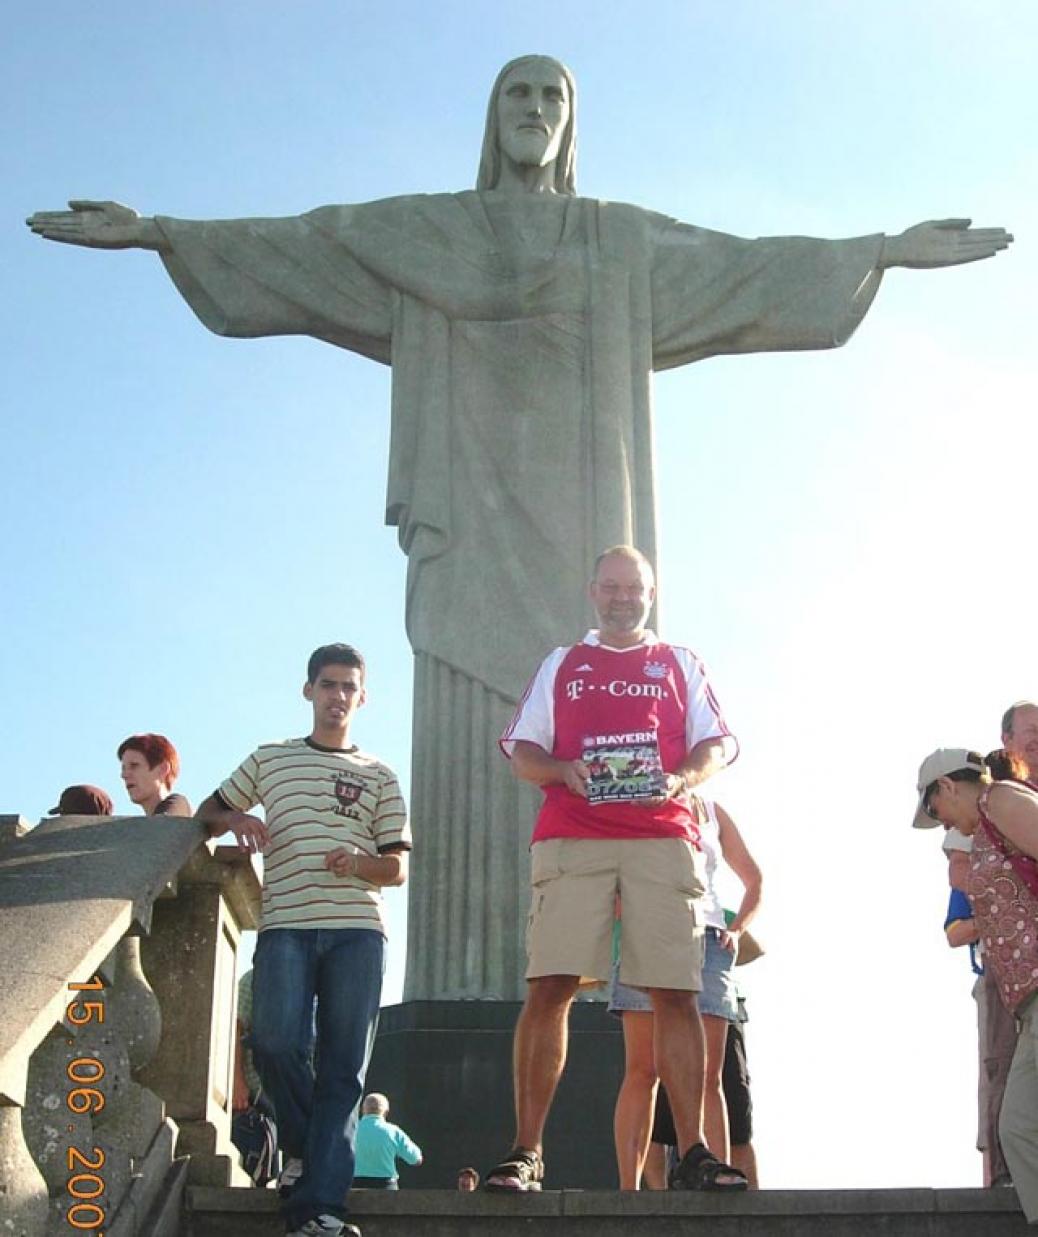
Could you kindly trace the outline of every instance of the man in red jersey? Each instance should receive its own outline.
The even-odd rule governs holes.
[[[738,753],[698,658],[688,649],[662,643],[645,625],[655,594],[651,564],[634,546],[614,546],[599,556],[588,591],[601,625],[579,644],[550,653],[534,676],[501,743],[518,777],[543,787],[545,799],[534,829],[527,997],[515,1031],[514,1076],[517,1132],[513,1152],[487,1176],[487,1189],[502,1191],[538,1190],[545,1171],[541,1157],[543,1129],[566,1056],[569,1008],[581,975],[606,980],[610,973],[615,896],[622,897],[621,980],[649,991],[655,1016],[655,1053],[660,1076],[672,1096],[681,1160],[671,1177],[672,1188],[745,1190],[744,1175],[717,1161],[704,1145],[702,1122],[704,1046],[695,993],[701,988],[702,934],[694,905],[703,888],[696,866],[698,836],[688,794]],[[591,771],[603,762],[627,760],[637,750],[643,774],[599,788]]]

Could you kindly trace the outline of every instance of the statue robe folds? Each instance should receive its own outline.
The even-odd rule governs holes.
[[[549,195],[463,192],[321,208],[299,217],[201,222],[157,219],[169,247],[162,260],[179,290],[206,326],[224,336],[309,335],[393,366],[392,425],[386,516],[409,559],[405,621],[416,660],[412,805],[418,843],[409,912],[407,998],[521,998],[526,846],[537,798],[512,780],[495,744],[525,683],[548,650],[579,638],[587,623],[585,580],[592,559],[606,545],[627,541],[656,554],[650,373],[718,354],[837,347],[851,335],[878,289],[881,236],[835,241],[788,237],[748,240],[698,228],[628,205]]]

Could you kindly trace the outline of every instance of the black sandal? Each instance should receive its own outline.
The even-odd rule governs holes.
[[[715,1157],[703,1143],[697,1143],[688,1150],[670,1174],[669,1185],[672,1190],[685,1190],[727,1192],[745,1191],[748,1187],[748,1180],[741,1171],[726,1164]],[[731,1177],[736,1179],[723,1181],[721,1177]]]
[[[544,1164],[540,1155],[535,1151],[517,1147],[512,1150],[506,1158],[489,1172],[485,1179],[485,1189],[490,1192],[514,1193],[518,1192],[541,1191],[544,1174]]]

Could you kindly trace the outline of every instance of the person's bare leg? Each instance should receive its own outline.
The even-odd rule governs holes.
[[[748,1188],[756,1191],[759,1187],[756,1156],[752,1142],[745,1144],[732,1144],[730,1151],[730,1162],[732,1166],[739,1169],[746,1177],[749,1184]]]
[[[705,1050],[703,1026],[693,992],[670,989],[649,989],[649,995],[653,1002],[655,1022],[655,1057],[659,1074],[668,1094],[678,1141],[679,1156],[683,1158],[692,1146],[705,1142],[703,1130],[703,1101],[705,1066]],[[712,1188],[738,1187],[742,1180],[741,1175],[718,1172]]]
[[[642,1184],[646,1190],[667,1190],[666,1159],[666,1149],[663,1144],[650,1142],[644,1163],[642,1177]]]
[[[568,1011],[578,984],[577,976],[547,976],[529,980],[526,999],[515,1029],[513,1060],[516,1119],[516,1146],[541,1153],[544,1127],[565,1062],[568,1038]]]
[[[648,990],[654,1011],[654,1053],[658,1074],[667,1090],[672,1110],[680,1157],[694,1144],[704,1142],[703,1119],[703,1104],[705,1057],[704,1033],[693,991],[655,988]]]
[[[651,1133],[654,1104],[658,1080],[654,1061],[653,1030],[654,1019],[652,1012],[623,1011],[622,1020],[625,1051],[625,1073],[618,1094],[614,1114],[614,1138],[620,1190],[638,1190]]]
[[[725,1163],[729,1162],[730,1149],[728,1115],[722,1084],[722,1075],[728,1026],[726,1019],[710,1015],[702,1015],[705,1040],[704,1127],[706,1143],[713,1154]]]

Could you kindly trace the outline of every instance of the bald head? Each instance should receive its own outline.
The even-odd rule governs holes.
[[[361,1111],[363,1115],[368,1115],[385,1116],[389,1110],[389,1105],[387,1097],[380,1093],[370,1093],[364,1098]]]
[[[654,584],[654,574],[652,565],[646,555],[635,546],[627,544],[617,544],[606,549],[599,554],[594,563],[592,574],[592,583],[596,580],[605,560],[613,558],[622,558],[640,564],[648,574],[650,579]]]

